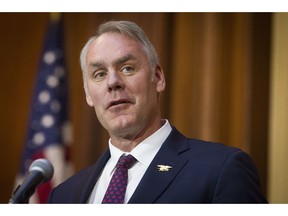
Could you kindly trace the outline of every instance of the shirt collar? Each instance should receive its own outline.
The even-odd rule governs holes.
[[[110,138],[109,141],[109,148],[111,156],[110,160],[113,165],[116,166],[117,162],[121,156],[121,155],[126,154],[130,154],[134,156],[137,160],[139,162],[144,165],[148,167],[162,145],[169,135],[172,129],[171,125],[167,119],[164,119],[165,122],[163,126],[136,146],[130,153],[121,151],[121,150],[112,145],[111,140]]]

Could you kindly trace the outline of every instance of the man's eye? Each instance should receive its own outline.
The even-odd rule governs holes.
[[[125,74],[130,74],[134,72],[134,68],[131,66],[126,66],[122,68],[122,72]]]
[[[95,79],[100,81],[101,80],[105,78],[106,74],[106,72],[102,71],[100,72],[98,72],[94,73],[94,77]]]

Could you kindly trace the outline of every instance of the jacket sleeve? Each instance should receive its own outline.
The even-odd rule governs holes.
[[[213,203],[267,203],[265,196],[261,193],[260,183],[256,168],[252,160],[249,155],[244,152],[239,150],[240,151],[233,152],[227,159],[223,165],[218,178],[213,198]]]

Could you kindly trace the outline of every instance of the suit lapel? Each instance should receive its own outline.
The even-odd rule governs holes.
[[[161,148],[151,163],[139,184],[134,193],[128,203],[153,203],[169,185],[175,178],[185,165],[188,160],[183,158],[179,156],[182,152],[188,149],[188,145],[186,144],[186,140],[184,136],[179,133],[174,127],[172,131],[167,140],[163,144]],[[159,171],[158,165],[166,165],[172,167],[166,171]]]
[[[110,157],[110,151],[108,150],[106,150],[104,154],[102,156],[97,162],[94,166],[92,170],[91,174],[88,178],[87,182],[84,186],[80,188],[79,186],[78,191],[76,191],[76,194],[78,194],[81,196],[77,196],[80,198],[79,202],[82,203],[86,203],[97,181],[103,169],[107,162]]]

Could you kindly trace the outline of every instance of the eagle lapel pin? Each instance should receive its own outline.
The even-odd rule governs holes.
[[[163,172],[171,171],[169,170],[173,167],[166,165],[157,165],[158,169],[158,171]]]

